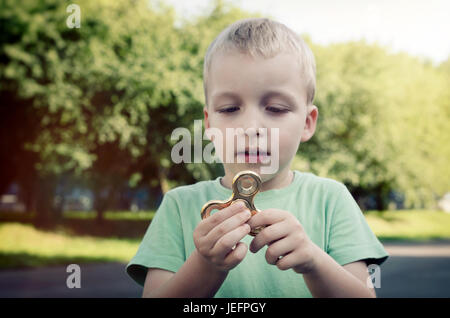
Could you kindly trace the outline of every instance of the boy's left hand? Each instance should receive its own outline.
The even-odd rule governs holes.
[[[276,266],[281,270],[286,270],[291,268],[298,273],[306,273],[311,271],[315,268],[315,263],[319,248],[308,237],[299,221],[290,213],[286,211],[275,209],[268,209],[255,214],[248,222],[251,228],[255,228],[263,225],[267,225],[252,241],[249,248],[251,252],[255,253],[261,249],[264,245],[268,245],[265,257],[268,263]]]

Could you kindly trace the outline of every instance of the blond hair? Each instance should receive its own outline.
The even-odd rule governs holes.
[[[316,82],[315,78],[316,74],[316,68],[314,56],[311,50],[299,35],[283,24],[266,18],[250,18],[237,21],[230,25],[221,32],[208,47],[204,60],[203,77],[203,83],[206,102],[208,105],[207,92],[207,85],[209,72],[213,58],[219,53],[223,53],[232,50],[236,50],[242,53],[248,54],[253,57],[271,58],[282,52],[287,52],[294,53],[297,57],[302,70],[300,75],[304,78],[307,97],[307,105],[311,105],[314,99]]]

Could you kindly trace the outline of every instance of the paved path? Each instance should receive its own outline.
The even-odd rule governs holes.
[[[381,267],[381,288],[377,289],[377,293],[378,297],[441,297],[450,298],[450,242],[446,241],[440,241],[442,242],[420,243],[402,242],[385,244],[385,248],[391,256]]]
[[[66,273],[66,266],[58,266],[33,269],[4,270],[0,271],[0,298],[9,297],[85,297],[89,298],[94,297],[122,298],[137,297],[141,297],[141,288],[128,277],[125,272],[125,264],[115,263],[108,263],[104,264],[80,264],[81,276],[81,288],[77,288],[69,289],[66,284],[66,280],[71,273]]]
[[[65,285],[68,274],[65,266],[59,266],[36,269],[4,270],[0,271],[0,297],[106,297],[110,298],[121,297],[140,297],[142,289],[125,274],[125,264],[113,263],[106,264],[91,264],[81,265],[81,289],[70,289]],[[387,244],[385,246],[391,256],[381,267],[381,288],[376,289],[378,297],[450,297],[450,243],[419,244],[407,244],[403,243]]]
[[[420,257],[398,256],[391,256],[381,267],[381,288],[376,289],[377,296],[382,298],[401,297],[423,297],[450,298],[450,257]]]

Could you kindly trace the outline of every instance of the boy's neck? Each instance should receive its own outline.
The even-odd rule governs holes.
[[[264,182],[262,184],[261,192],[274,189],[280,189],[289,186],[293,182],[294,176],[294,172],[288,167],[281,171],[271,178],[271,179]],[[232,189],[232,180],[234,176],[230,176],[229,174],[225,174],[225,176],[220,179],[221,184],[228,189]]]

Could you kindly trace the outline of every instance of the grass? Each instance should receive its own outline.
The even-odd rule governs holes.
[[[437,211],[411,210],[401,210],[399,211],[386,211],[382,212],[374,211],[369,211],[365,213],[366,219],[371,228],[380,240],[384,241],[397,240],[416,241],[439,240],[450,240],[450,214],[445,212]]]
[[[137,250],[140,240],[135,239],[102,238],[86,236],[75,237],[61,230],[51,231],[36,229],[31,224],[11,223],[2,223],[0,226],[0,268],[25,267],[32,267],[61,264],[99,262],[128,262]]]
[[[31,224],[28,216],[23,218],[23,222],[9,218],[2,218],[0,225],[0,268],[34,267],[61,264],[103,262],[128,262],[134,255],[153,215],[154,211],[133,213],[125,212],[108,212],[105,216],[105,222],[100,228],[95,222],[95,215],[83,212],[73,212],[65,213],[63,221],[60,225],[50,229],[37,229]],[[398,240],[418,241],[431,240],[450,240],[450,214],[437,211],[387,211],[383,212],[371,211],[364,214],[371,228],[381,241]]]
[[[438,240],[450,240],[450,213],[437,211],[409,210],[387,211],[382,212],[374,211],[365,212],[366,219],[372,230],[381,241],[400,240],[415,241]]]

